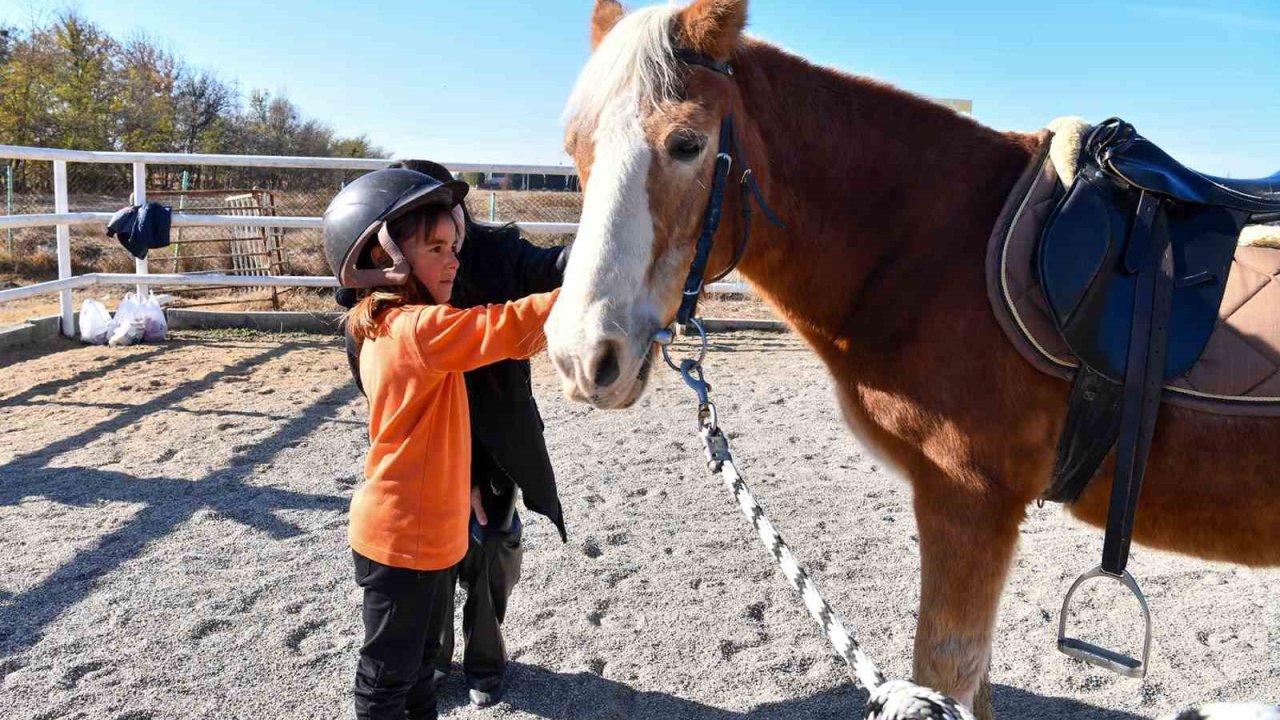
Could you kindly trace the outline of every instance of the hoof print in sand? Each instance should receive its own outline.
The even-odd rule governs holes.
[[[286,637],[284,643],[289,649],[296,652],[300,652],[302,644],[319,629],[325,625],[324,621],[316,620],[310,620],[289,632]]]
[[[611,604],[611,600],[604,599],[597,602],[595,609],[587,614],[587,619],[590,624],[597,627],[601,626],[604,619]]]
[[[106,667],[107,663],[100,661],[91,661],[71,667],[57,685],[64,689],[68,689],[76,687],[83,678]]]
[[[199,640],[217,632],[227,629],[231,627],[231,622],[227,620],[217,619],[203,620],[191,631],[190,636],[192,640]]]

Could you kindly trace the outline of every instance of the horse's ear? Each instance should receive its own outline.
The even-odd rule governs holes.
[[[594,9],[591,24],[591,41],[593,50],[600,44],[611,29],[621,20],[625,13],[623,6],[616,0],[597,0]]]
[[[747,18],[747,0],[697,0],[679,13],[678,25],[681,45],[721,61],[727,61],[739,43]]]

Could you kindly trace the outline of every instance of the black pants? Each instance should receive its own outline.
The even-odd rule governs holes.
[[[481,491],[490,525],[482,527],[472,519],[468,552],[459,565],[440,571],[420,571],[387,566],[353,552],[356,583],[365,590],[362,614],[366,633],[356,671],[355,690],[356,717],[362,720],[394,719],[433,720],[436,716],[436,697],[433,676],[436,669],[448,674],[454,649],[454,585],[459,582],[468,590],[463,612],[464,653],[463,668],[469,688],[488,691],[501,682],[505,672],[506,654],[501,629],[509,597],[519,577],[522,558],[522,524],[516,511],[514,490],[503,493],[486,484]]]
[[[505,673],[506,653],[501,628],[510,595],[519,578],[523,552],[521,544],[522,524],[518,514],[511,505],[509,518],[487,510],[490,522],[488,527],[480,527],[472,517],[469,549],[458,569],[458,581],[467,591],[463,612],[463,627],[464,641],[463,668],[468,687],[488,691],[501,682]],[[436,667],[446,674],[449,670],[454,646],[453,627],[450,623],[442,641]]]
[[[356,716],[361,720],[405,720],[434,720],[437,716],[437,700],[432,676],[446,630],[451,634],[457,567],[434,571],[421,571],[387,566],[353,552],[356,582],[364,591],[362,615],[365,631],[365,641],[360,650],[354,687]]]

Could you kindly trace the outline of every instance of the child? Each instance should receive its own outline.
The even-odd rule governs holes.
[[[355,700],[357,718],[437,718],[433,673],[442,635],[451,627],[457,566],[468,548],[468,518],[473,506],[480,521],[485,520],[477,492],[469,492],[471,439],[464,372],[499,360],[530,357],[545,344],[542,327],[559,291],[537,294],[504,304],[457,309],[448,305],[459,266],[457,254],[464,235],[460,204],[467,191],[466,183],[441,181],[407,169],[386,169],[365,175],[341,190],[323,216],[326,260],[343,286],[365,290],[347,318],[348,329],[359,345],[360,380],[370,402],[370,451],[365,464],[365,481],[352,496],[350,536],[357,583],[364,589],[363,618],[366,632],[356,673]]]
[[[519,580],[524,550],[522,543],[523,521],[515,506],[519,497],[527,508],[548,518],[557,528],[563,541],[567,535],[553,468],[544,437],[542,419],[533,396],[528,360],[504,360],[465,373],[472,434],[471,486],[478,489],[487,523],[481,527],[473,514],[469,549],[458,570],[458,586],[467,589],[462,621],[462,668],[472,704],[483,707],[496,703],[504,696],[507,659],[502,627],[510,597]],[[460,308],[511,301],[534,293],[550,291],[561,285],[570,247],[540,247],[521,237],[517,226],[475,222],[463,204],[464,238],[451,304]],[[453,181],[453,174],[444,166],[428,160],[403,160],[394,165],[423,173],[443,182]],[[452,632],[446,632],[436,662],[436,682],[441,683],[450,673],[454,648]]]

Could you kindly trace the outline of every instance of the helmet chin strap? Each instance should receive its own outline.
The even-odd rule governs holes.
[[[411,265],[389,232],[387,223],[383,223],[377,234],[378,243],[392,260],[392,267],[384,270],[387,280],[395,284],[405,284],[413,271]],[[465,217],[460,203],[451,208],[448,216],[454,227],[455,233],[455,252],[460,252],[465,238]],[[430,232],[432,228],[427,227],[427,215],[420,216],[414,232],[415,236]]]
[[[454,223],[457,237],[456,246],[456,251],[460,252],[465,240],[465,219],[462,204],[460,203],[451,208],[450,214]]]
[[[383,270],[387,280],[395,284],[403,284],[407,282],[411,273],[411,266],[390,234],[386,223],[384,222],[378,231],[377,237],[379,244],[392,260],[392,267]]]

